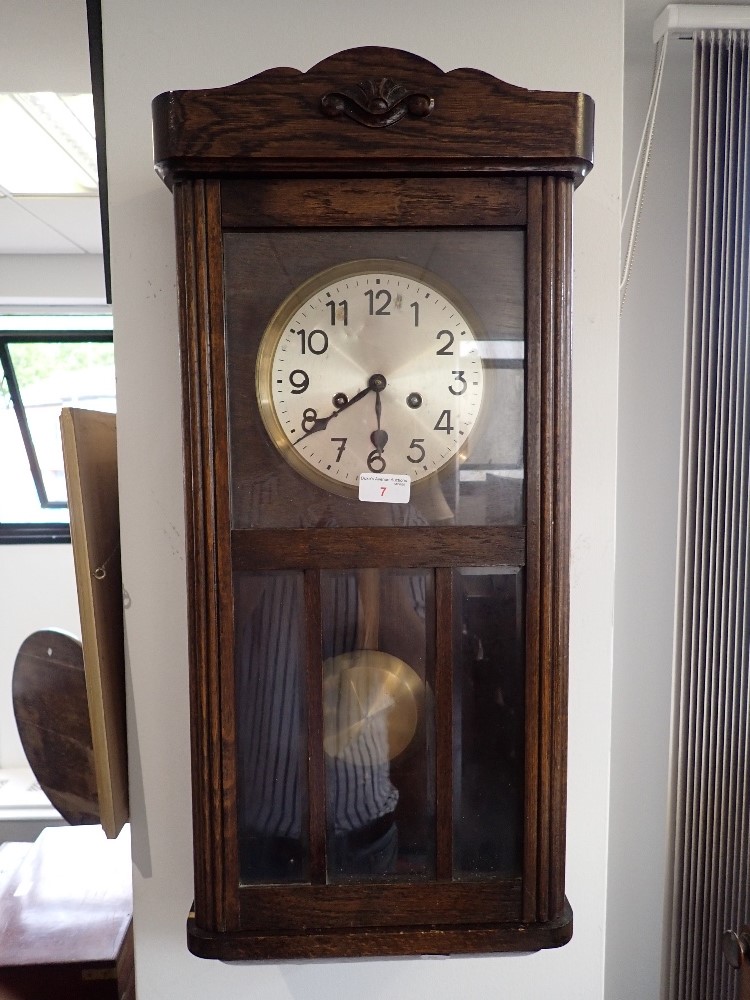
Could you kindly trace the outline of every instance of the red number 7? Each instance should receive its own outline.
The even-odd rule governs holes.
[[[383,486],[382,488],[381,486],[381,496],[382,498],[385,494],[386,493],[387,487]]]

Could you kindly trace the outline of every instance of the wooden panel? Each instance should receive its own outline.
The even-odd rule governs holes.
[[[180,269],[181,361],[185,392],[183,418],[186,489],[186,535],[188,542],[188,600],[191,625],[190,664],[196,897],[201,919],[207,927],[231,926],[239,878],[236,842],[235,762],[233,753],[221,753],[223,733],[233,748],[234,704],[231,575],[226,542],[229,523],[222,304],[218,184],[181,185],[175,200]],[[219,842],[225,845],[224,852],[214,849]]]
[[[538,483],[538,491],[528,491],[528,561],[526,739],[526,836],[524,862],[525,919],[554,920],[565,904],[564,893],[567,711],[569,547],[570,343],[570,235],[571,185],[567,182],[546,177],[529,183],[529,250],[540,265],[530,268],[528,291],[528,364],[529,378],[527,464],[529,483]]]
[[[418,925],[428,923],[435,926],[449,926],[460,923],[494,923],[519,920],[521,889],[519,880],[509,879],[490,882],[378,883],[360,881],[347,885],[248,886],[241,888],[242,928],[261,930],[293,930],[366,926],[383,927]]]
[[[542,184],[540,179],[530,179],[528,189],[526,316],[527,389],[526,402],[526,449],[525,464],[527,479],[526,648],[524,856],[523,866],[524,920],[532,920],[536,917],[537,895],[537,848],[539,760],[539,673],[538,669],[540,642],[538,623],[540,611],[540,551],[541,541],[540,478],[541,446],[541,381],[542,280],[541,269],[542,238],[541,215]]]
[[[364,227],[400,226],[417,215],[423,220],[423,225],[444,226],[521,226],[526,221],[526,180],[522,178],[482,178],[465,178],[459,188],[447,178],[435,178],[426,186],[422,179],[392,178],[317,180],[262,180],[250,186],[240,181],[227,180],[222,183],[222,224],[225,229],[277,227],[338,227],[354,225]]]
[[[82,409],[63,408],[60,417],[65,474],[70,513],[70,524],[81,626],[85,674],[96,774],[100,821],[108,837],[116,837],[129,817],[125,701],[125,662],[119,527],[116,422],[115,414]]]
[[[299,175],[395,174],[454,174],[535,171],[581,177],[590,169],[592,159],[593,103],[585,95],[523,90],[476,70],[458,69],[446,74],[424,59],[398,50],[366,47],[337,53],[305,73],[286,68],[270,70],[233,86],[214,90],[177,91],[160,95],[153,102],[155,162],[168,183],[193,172],[205,177],[237,173]],[[406,115],[386,127],[365,127],[356,120],[356,103],[347,92],[361,83],[387,108],[391,101],[381,88],[395,81],[416,98],[399,101]],[[321,106],[325,95],[340,95],[328,104],[329,116]],[[347,106],[355,115],[335,114],[336,108]],[[434,102],[434,111],[424,115],[429,100]]]
[[[71,823],[99,823],[99,808],[92,736],[81,642],[75,638],[59,631],[44,630],[33,633],[22,643],[15,661],[12,683],[12,698],[15,717],[23,749],[38,782],[56,809]]]
[[[486,926],[395,928],[372,927],[358,930],[337,929],[329,932],[308,929],[294,933],[242,933],[220,937],[201,931],[191,917],[188,922],[188,946],[193,953],[206,958],[237,959],[288,959],[391,955],[439,955],[512,951],[532,952],[542,948],[560,947],[570,940],[573,929],[572,913],[567,905],[559,918],[544,925],[513,923]]]
[[[572,184],[558,178],[554,183],[555,241],[555,294],[556,308],[554,344],[554,416],[555,430],[554,453],[554,501],[553,528],[554,570],[551,599],[554,610],[551,662],[550,716],[552,720],[550,852],[549,913],[553,916],[560,913],[565,903],[564,891],[566,846],[567,761],[570,555],[571,346],[572,224]]]
[[[421,528],[332,528],[280,530],[236,530],[232,532],[232,563],[235,571],[270,569],[294,569],[315,566],[325,569],[379,567],[431,568],[437,566],[472,565],[476,566],[523,565],[525,561],[525,531],[523,527],[485,529],[476,527]]]

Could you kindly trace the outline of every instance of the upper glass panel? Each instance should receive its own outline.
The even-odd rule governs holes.
[[[444,524],[517,524],[522,522],[524,419],[524,232],[500,229],[483,231],[327,233],[230,233],[225,236],[225,280],[233,527],[237,528]],[[358,490],[359,475],[404,477],[407,492],[398,503],[368,503]]]

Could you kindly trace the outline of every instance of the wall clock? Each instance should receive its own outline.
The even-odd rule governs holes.
[[[188,944],[195,955],[229,959],[533,950],[565,944],[573,929],[564,889],[568,567],[571,193],[591,167],[593,106],[585,95],[526,91],[474,70],[443,72],[419,57],[393,49],[365,48],[338,53],[304,73],[277,68],[225,89],[165,93],[154,101],[155,164],[175,196],[184,402],[195,877],[195,903],[188,919]]]

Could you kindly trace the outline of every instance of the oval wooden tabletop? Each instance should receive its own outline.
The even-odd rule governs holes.
[[[33,632],[22,644],[15,660],[12,684],[13,706],[21,743],[36,779],[56,809],[72,824],[100,823],[92,739],[81,642],[69,634],[54,629]]]

